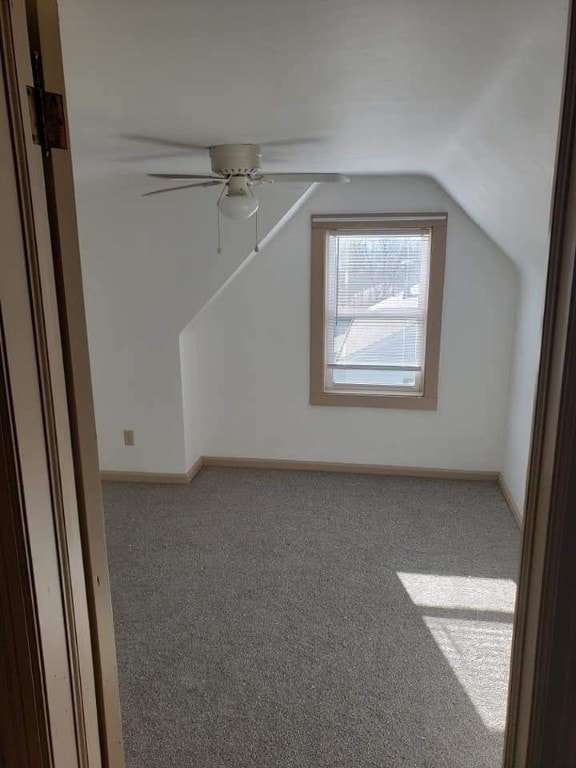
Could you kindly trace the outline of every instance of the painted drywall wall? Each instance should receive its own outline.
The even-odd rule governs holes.
[[[188,470],[201,458],[203,453],[204,437],[202,414],[203,403],[200,388],[200,373],[198,365],[198,344],[196,330],[191,322],[179,336],[182,392],[185,462]]]
[[[534,16],[524,16],[525,33],[512,40],[506,58],[463,113],[441,152],[433,160],[432,169],[452,196],[517,264],[519,271],[519,295],[508,411],[506,444],[502,475],[518,511],[523,512],[535,391],[540,351],[542,314],[549,240],[549,223],[556,143],[561,97],[567,3],[542,3]]]
[[[143,199],[141,193],[150,189],[150,181],[129,175],[112,179],[78,180],[76,188],[81,253],[101,468],[130,471],[183,472],[188,468],[182,398],[180,332],[246,258],[254,246],[254,219],[244,224],[223,223],[223,254],[216,255],[216,196],[212,190],[191,190]],[[288,213],[310,185],[285,185],[265,189],[260,210],[260,230],[263,237]],[[122,429],[134,429],[135,446],[124,447]],[[186,397],[186,411],[189,416],[190,398]]]
[[[520,273],[519,299],[517,313],[508,408],[506,440],[502,469],[502,477],[519,512],[523,514],[526,493],[527,473],[529,461],[535,397],[540,354],[545,288],[545,270],[530,269]]]
[[[205,442],[202,416],[204,405],[201,383],[199,351],[199,328],[193,319],[182,331],[179,338],[182,388],[182,397],[184,428],[184,444],[187,470],[191,468],[202,455]],[[259,242],[260,252],[264,251],[288,222],[307,202],[318,186],[317,184],[311,184],[276,223],[272,226]],[[236,268],[203,305],[202,311],[206,310],[224,294],[241,273],[248,268],[253,259],[258,257],[259,253],[254,249]]]
[[[431,170],[448,192],[522,269],[541,269],[547,258],[549,217],[561,97],[567,3],[541,3],[536,14],[524,16],[525,34],[516,38],[511,38],[506,57],[474,96],[460,116],[441,151],[432,159]]]
[[[274,240],[193,322],[203,413],[203,453],[215,455],[374,463],[499,471],[503,457],[516,302],[516,272],[511,262],[432,179],[421,177],[384,177],[356,181],[343,187],[321,186]],[[438,412],[427,412],[353,408],[313,407],[309,405],[309,324],[310,214],[319,212],[360,211],[447,210],[449,217]]]
[[[101,456],[106,467],[162,470],[187,460],[182,449],[182,413],[178,333],[232,271],[225,260],[212,265],[213,275],[187,259],[188,209],[170,195],[153,205],[138,198],[139,212],[124,195],[152,188],[151,183],[135,183],[136,175],[154,171],[208,170],[207,154],[158,148],[125,137],[138,132],[203,145],[216,142],[303,139],[292,147],[278,146],[264,151],[265,166],[275,171],[313,169],[361,173],[424,172],[434,175],[461,206],[517,264],[522,275],[519,313],[504,474],[520,507],[527,445],[525,424],[529,424],[538,350],[539,294],[544,286],[531,273],[543,273],[547,257],[548,215],[566,33],[567,0],[492,0],[470,4],[441,0],[417,6],[398,0],[389,3],[310,0],[264,6],[259,0],[200,5],[177,0],[167,14],[160,4],[147,2],[102,3],[62,0],[60,9],[75,169],[79,185],[80,229],[85,261],[97,281],[88,286],[92,348]],[[149,270],[165,262],[156,293],[144,286],[143,302],[125,328],[126,302],[141,303],[127,277],[109,288],[124,267],[124,249],[154,239],[147,276],[135,278],[135,287],[148,281]],[[207,208],[202,222],[195,216],[194,239],[209,240],[213,214]],[[179,313],[169,335],[153,327],[157,315]],[[119,442],[122,426],[135,426],[137,445],[128,451]],[[250,249],[234,243],[233,255],[241,261]],[[85,200],[96,201],[94,216]],[[137,257],[127,259],[137,269]]]

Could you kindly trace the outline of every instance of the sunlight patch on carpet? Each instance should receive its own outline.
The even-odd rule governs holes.
[[[516,586],[514,580],[410,573],[398,573],[399,578],[414,604],[421,610],[423,620],[487,729],[502,732],[505,725]]]

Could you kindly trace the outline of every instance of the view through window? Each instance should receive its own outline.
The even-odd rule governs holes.
[[[406,214],[393,215],[313,217],[312,288],[312,387],[311,400],[312,404],[363,405],[435,408],[440,337],[446,222],[446,214]]]

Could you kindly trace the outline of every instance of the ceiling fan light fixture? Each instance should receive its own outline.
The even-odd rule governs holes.
[[[259,206],[259,200],[247,190],[237,191],[228,190],[227,194],[223,195],[220,199],[218,205],[221,213],[227,218],[237,221],[243,221],[248,219],[255,214]]]

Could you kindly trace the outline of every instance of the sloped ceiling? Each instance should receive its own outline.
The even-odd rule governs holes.
[[[164,170],[208,170],[207,157],[166,151],[166,158],[148,158],[162,153],[161,147],[134,142],[121,136],[136,133],[206,144],[234,141],[261,142],[294,139],[309,140],[293,148],[277,148],[265,158],[265,167],[277,170],[334,170],[357,174],[426,173],[434,176],[519,266],[545,262],[547,223],[560,99],[567,11],[567,0],[387,0],[169,0],[61,0],[61,20],[77,182],[92,184],[112,174],[133,178],[141,192],[143,173]]]

